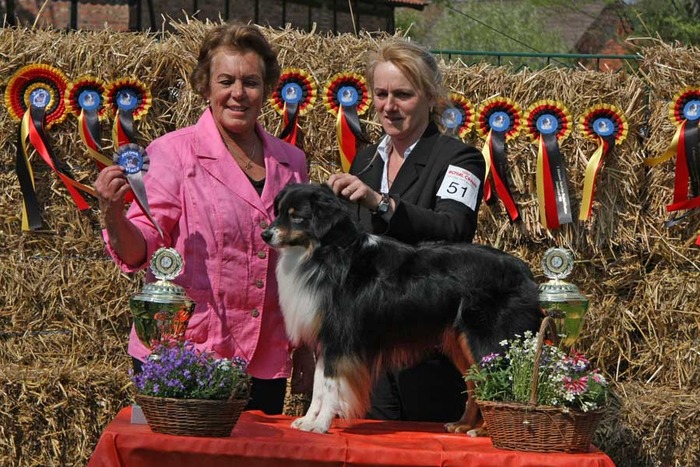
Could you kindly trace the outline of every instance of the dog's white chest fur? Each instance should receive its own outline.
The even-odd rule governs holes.
[[[291,341],[297,345],[302,342],[313,344],[316,340],[319,322],[319,309],[318,298],[308,283],[309,278],[301,275],[299,265],[307,259],[308,252],[305,248],[297,247],[287,247],[280,252],[280,257],[277,265],[276,272],[279,288],[279,296],[281,308],[284,317],[286,330]]]

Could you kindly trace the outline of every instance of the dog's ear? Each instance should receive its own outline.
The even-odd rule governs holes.
[[[311,206],[313,218],[312,226],[312,230],[315,237],[321,239],[327,236],[332,232],[334,236],[342,233],[343,235],[348,234],[355,233],[357,229],[351,217],[347,206],[342,199],[336,196],[330,187],[324,184],[319,184],[317,189],[313,191]]]
[[[279,214],[279,207],[282,200],[290,190],[295,186],[300,185],[299,183],[289,183],[283,187],[278,193],[275,197],[273,205],[274,215],[276,218]]]

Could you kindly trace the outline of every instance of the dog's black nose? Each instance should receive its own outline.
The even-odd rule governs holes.
[[[262,239],[267,243],[270,241],[273,235],[269,230],[270,229],[265,229],[261,234]]]

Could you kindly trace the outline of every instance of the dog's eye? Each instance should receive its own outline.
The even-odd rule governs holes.
[[[296,215],[290,215],[290,219],[293,224],[299,224],[303,223],[305,219],[303,217]]]

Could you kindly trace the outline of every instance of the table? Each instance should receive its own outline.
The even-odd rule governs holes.
[[[87,467],[147,466],[200,466],[213,467],[226,466],[283,467],[310,466],[426,466],[559,467],[614,467],[612,460],[605,454],[594,448],[591,452],[578,454],[556,453],[538,453],[500,450],[493,447],[490,438],[471,438],[465,435],[445,433],[440,423],[374,421],[370,420],[336,420],[329,434],[307,433],[291,428],[292,416],[268,416],[258,411],[244,412],[229,438],[209,438],[176,436],[153,433],[147,425],[138,425],[130,423],[131,407],[125,407],[103,431]]]

